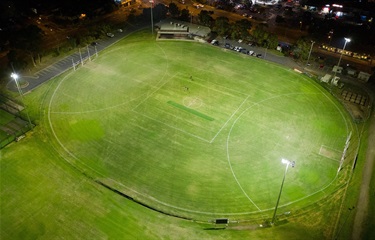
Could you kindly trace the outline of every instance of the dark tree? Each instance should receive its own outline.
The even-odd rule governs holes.
[[[174,4],[173,2],[169,4],[169,11],[172,17],[178,17],[180,15],[180,11],[178,7],[175,3]]]
[[[311,47],[311,40],[303,37],[303,38],[298,39],[293,49],[293,55],[296,57],[294,58],[306,60],[308,57],[309,52]]]
[[[207,10],[202,10],[198,15],[199,22],[203,25],[206,26],[210,27],[211,26],[213,22],[213,18],[212,18]]]
[[[214,28],[213,26],[213,31],[217,32],[219,36],[226,36],[230,32],[231,26],[227,17],[218,17],[215,21]]]
[[[237,21],[232,25],[231,32],[232,30],[231,35],[233,39],[244,39],[248,38],[249,34],[249,30],[250,30],[252,25],[251,22],[246,19],[242,19]]]
[[[190,14],[189,10],[188,9],[184,9],[181,11],[180,20],[183,21],[189,22],[191,17]]]
[[[38,27],[35,25],[30,25],[25,28],[20,30],[15,34],[15,38],[11,40],[11,45],[13,48],[22,50],[27,53],[31,58],[33,65],[36,66],[35,60],[35,56],[38,54],[41,49],[42,39],[42,30]]]

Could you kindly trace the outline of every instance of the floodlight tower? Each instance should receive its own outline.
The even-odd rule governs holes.
[[[282,159],[281,163],[286,164],[286,167],[282,181],[281,187],[280,190],[276,204],[272,219],[271,224],[273,225],[275,222],[277,210],[283,187],[286,176],[287,171],[290,164],[293,168],[295,165],[295,161],[290,161],[286,159]]]
[[[25,108],[26,108],[26,107],[24,103],[23,97],[23,93],[20,87],[18,80],[19,76],[17,75],[19,74],[13,73],[11,74],[11,78],[13,78],[15,82],[19,93],[21,98],[21,101]],[[29,128],[32,128],[33,126],[32,124],[28,113],[27,110],[25,112],[27,116],[29,125]]]
[[[350,38],[344,38],[345,42],[343,47],[343,51],[342,49],[341,53],[338,63],[338,68],[340,66],[341,58],[342,60],[343,53],[348,42],[352,41],[351,40]]]
[[[151,22],[152,34],[153,36],[153,25],[154,27],[153,20],[153,12],[154,0],[150,0],[149,2],[151,3]]]
[[[348,42],[352,41],[351,40],[350,38],[344,38],[345,42],[342,50],[341,53],[338,63],[336,71],[334,71],[334,75],[331,81],[330,86],[330,91],[332,91],[332,82],[335,80],[338,69],[340,67],[340,63],[344,52],[345,50],[345,48]]]
[[[311,41],[311,45],[308,57],[306,65],[307,67],[309,65],[309,61],[313,47],[313,46],[315,42],[313,41]]]

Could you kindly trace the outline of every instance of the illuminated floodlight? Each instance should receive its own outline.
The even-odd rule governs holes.
[[[24,108],[26,108],[24,102],[23,97],[23,93],[20,86],[18,81],[19,75],[13,72],[12,74],[11,72],[11,78],[13,78],[16,84],[16,86],[20,95],[21,100],[24,106]],[[28,120],[29,128],[33,128],[33,125],[32,125],[27,109],[25,112],[27,116]]]
[[[290,161],[286,159],[282,159],[282,163],[285,164],[290,164]]]
[[[351,42],[351,39],[349,38],[344,38],[346,42]]]
[[[293,168],[295,165],[295,161],[291,161],[283,158],[281,162],[284,164],[287,164],[287,168],[290,164]]]
[[[11,77],[16,81],[17,80],[19,76],[17,75],[19,74],[13,73],[12,72]]]
[[[272,226],[275,223],[277,210],[279,203],[283,187],[286,175],[289,166],[290,164],[293,168],[295,164],[295,161],[292,161],[282,158],[281,162],[284,164],[286,164],[286,166],[280,189],[280,190],[276,204],[275,208],[271,222]]]

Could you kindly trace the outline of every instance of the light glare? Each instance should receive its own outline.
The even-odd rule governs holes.
[[[285,164],[290,164],[290,161],[286,159],[282,159],[282,163]]]
[[[12,72],[11,77],[16,80],[18,79],[18,74],[14,73],[13,74]]]

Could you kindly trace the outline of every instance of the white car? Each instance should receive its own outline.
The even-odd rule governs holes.
[[[114,35],[113,33],[107,33],[106,35],[111,38],[115,36]]]

